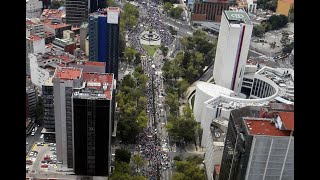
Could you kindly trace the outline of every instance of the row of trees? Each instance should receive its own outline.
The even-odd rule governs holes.
[[[124,55],[128,63],[131,64],[133,61],[135,65],[137,65],[141,63],[141,54],[137,52],[134,48],[130,47],[127,47],[125,50]]]
[[[203,158],[195,155],[194,156],[190,156],[184,161],[180,161],[179,159],[181,158],[174,158],[176,159],[175,164],[175,168],[176,172],[173,177],[173,180],[204,180],[206,179],[205,172],[204,168],[201,168],[200,165],[203,161]]]
[[[260,8],[266,10],[270,10],[274,12],[276,11],[277,7],[277,0],[258,0],[257,3],[257,8]]]
[[[167,80],[177,80],[181,78],[185,80],[190,84],[200,77],[202,75],[204,67],[210,65],[213,61],[215,55],[216,47],[216,42],[209,42],[207,39],[207,34],[201,30],[197,30],[192,36],[184,37],[180,39],[180,41],[185,51],[178,53],[174,59],[170,61],[165,61],[163,68],[164,76]]]
[[[183,8],[179,6],[175,7],[174,7],[172,3],[168,2],[167,2],[165,3],[164,3],[163,7],[164,11],[170,15],[170,17],[177,19],[179,19],[181,16],[182,11],[183,13]]]
[[[287,17],[283,15],[272,15],[267,21],[263,22],[259,25],[254,26],[253,31],[253,35],[258,37],[262,37],[265,33],[271,30],[277,30],[287,25],[288,21],[288,17]]]
[[[120,132],[120,136],[123,141],[127,143],[135,143],[135,138],[143,129],[146,125],[147,127],[148,117],[145,111],[146,107],[147,99],[145,95],[146,84],[149,78],[144,74],[141,66],[137,66],[134,71],[133,76],[129,74],[125,76],[122,81],[118,92],[116,96],[117,101],[119,109],[120,109],[118,127]]]
[[[139,12],[138,8],[129,3],[126,3],[123,8],[123,12],[121,13],[120,20],[120,36],[119,41],[120,39],[119,46],[120,58],[123,58],[126,47],[126,43],[125,38],[126,31],[131,29],[137,25],[139,16]],[[110,6],[117,6],[114,0],[107,0],[107,4]]]
[[[131,153],[128,151],[124,149],[117,149],[115,153],[115,170],[113,173],[110,178],[112,180],[146,180],[148,179],[138,173],[135,173],[134,169],[142,167],[146,163],[144,159],[139,155],[135,155],[131,157]]]

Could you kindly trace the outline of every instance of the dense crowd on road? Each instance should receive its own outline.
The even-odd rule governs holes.
[[[161,39],[161,43],[167,46],[172,45],[174,38],[170,33],[167,27],[163,24],[164,16],[159,10],[159,2],[155,0],[150,0],[148,5],[142,0],[138,0],[139,10],[141,12],[145,12],[144,14],[140,15],[137,26],[128,33],[128,39],[131,47],[135,48],[138,53],[145,57],[142,61],[142,65],[146,75],[148,75],[149,79],[146,92],[148,97],[147,108],[146,110],[149,117],[148,127],[144,129],[144,131],[137,136],[137,143],[134,149],[147,161],[146,165],[137,171],[148,177],[151,179],[157,179],[157,176],[161,174],[165,170],[171,166],[167,152],[163,151],[161,144],[167,145],[166,140],[164,135],[161,135],[161,131],[157,129],[160,122],[160,118],[164,118],[161,113],[159,104],[163,102],[158,98],[163,91],[160,87],[162,77],[155,72],[160,70],[163,64],[162,62],[154,60],[141,46],[139,35],[149,27],[155,30]],[[157,111],[154,113],[154,108]],[[152,85],[154,82],[154,88]],[[155,106],[155,105],[157,105],[157,110]]]

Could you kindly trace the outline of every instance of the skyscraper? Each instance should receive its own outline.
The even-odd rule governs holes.
[[[231,111],[222,159],[219,180],[259,180],[263,179],[286,180],[293,179],[294,173],[294,114],[291,110],[285,111],[280,110],[264,111],[266,108],[256,107],[245,107]]]
[[[89,9],[89,13],[91,13],[95,12],[99,9],[106,8],[106,0],[88,0],[89,6],[88,5]]]
[[[82,69],[78,68],[68,68],[66,67],[62,68],[58,67],[55,71],[52,82],[53,82],[54,102],[54,109],[56,140],[57,160],[63,162],[63,164],[68,166],[68,168],[73,168],[73,133],[72,135],[73,127],[73,119],[72,114],[73,116],[72,98],[73,88],[78,88],[82,87]]]
[[[106,62],[106,73],[114,73],[114,78],[117,79],[118,75],[118,68],[119,46],[119,31],[120,9],[117,7],[111,7],[107,9],[107,14],[104,14],[104,12],[99,12],[90,14],[89,19],[89,32],[88,30],[89,38],[89,60],[92,61]]]
[[[86,83],[86,87],[79,90],[75,90],[73,94],[74,133],[74,172],[78,175],[103,176],[109,175],[111,159],[110,155],[111,153],[111,139],[113,119],[113,114],[112,101],[114,101],[113,92],[113,74],[97,73],[83,73],[83,79]]]
[[[239,93],[239,82],[244,72],[244,67],[246,64],[249,48],[253,26],[251,21],[249,17],[246,12],[242,11],[223,11],[220,28],[218,41],[215,59],[214,66],[213,76],[216,84],[232,90]]]
[[[65,1],[66,13],[66,23],[68,24],[77,25],[81,25],[81,23],[87,21],[88,17],[88,0],[67,0]]]

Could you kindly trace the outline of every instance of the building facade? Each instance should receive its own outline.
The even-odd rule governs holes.
[[[29,18],[40,18],[40,16],[42,12],[43,5],[42,1],[38,0],[26,0],[26,17]]]
[[[73,168],[73,133],[72,135],[73,127],[73,121],[72,114],[73,116],[72,96],[73,88],[80,88],[82,85],[82,69],[72,68],[57,68],[54,75],[52,82],[53,82],[54,102],[54,109],[56,140],[57,160],[62,161],[63,165],[67,165],[68,168]]]
[[[27,86],[26,89],[26,105],[27,117],[34,118],[36,117],[36,109],[37,97],[35,89],[31,86]]]
[[[276,12],[283,15],[288,16],[289,16],[289,14],[290,10],[294,8],[294,0],[278,0],[277,3],[277,7]]]
[[[88,24],[86,21],[84,24],[83,22],[81,26],[80,27],[80,48],[83,52],[87,51],[85,49],[85,42],[88,35]]]
[[[191,3],[193,4],[189,4],[193,7],[193,11],[191,16],[192,20],[197,21],[210,21],[219,22],[221,21],[222,11],[224,10],[228,10],[229,8],[229,4],[227,0],[204,0],[202,1],[196,1]]]
[[[75,174],[79,175],[102,176],[107,176],[109,175],[111,159],[111,138],[113,119],[112,107],[113,95],[113,74],[97,73],[84,73],[83,76],[86,83],[86,87],[80,90],[75,90],[73,97],[74,127],[74,170]],[[94,90],[90,91],[89,89],[91,86],[98,87],[99,91]]]
[[[44,134],[44,141],[52,143],[55,142],[55,125],[54,106],[54,95],[52,79],[54,77],[49,77],[46,81],[42,87],[42,93],[44,112],[43,123],[44,129],[42,133]]]
[[[294,135],[293,137],[294,125],[293,112],[274,112],[263,117],[259,116],[260,107],[251,107],[249,106],[232,111],[229,120],[228,129],[226,137],[219,178],[219,180],[241,180],[280,179],[294,179]]]
[[[89,28],[88,32],[89,38],[89,60],[92,61],[106,62],[106,73],[113,73],[116,80],[118,76],[118,69],[119,47],[119,31],[120,9],[118,8],[111,7],[107,9],[107,15],[100,13],[91,14],[89,18]]]
[[[66,22],[67,24],[76,25],[81,25],[83,21],[84,22],[87,21],[88,15],[88,0],[67,0],[65,1],[66,13]]]
[[[106,1],[104,0],[88,0],[89,6],[88,4],[89,9],[89,13],[91,13],[95,12],[99,9],[107,8],[106,7]]]
[[[251,38],[252,31],[253,27],[252,23],[246,12],[240,11],[223,11],[222,19],[221,21],[218,41],[215,59],[214,66],[213,76],[216,84],[232,90],[239,93],[239,83],[242,78],[247,59]]]

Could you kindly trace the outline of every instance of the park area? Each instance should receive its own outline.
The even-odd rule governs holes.
[[[143,45],[143,47],[148,53],[152,58],[153,56],[156,51],[160,46],[158,45]]]

